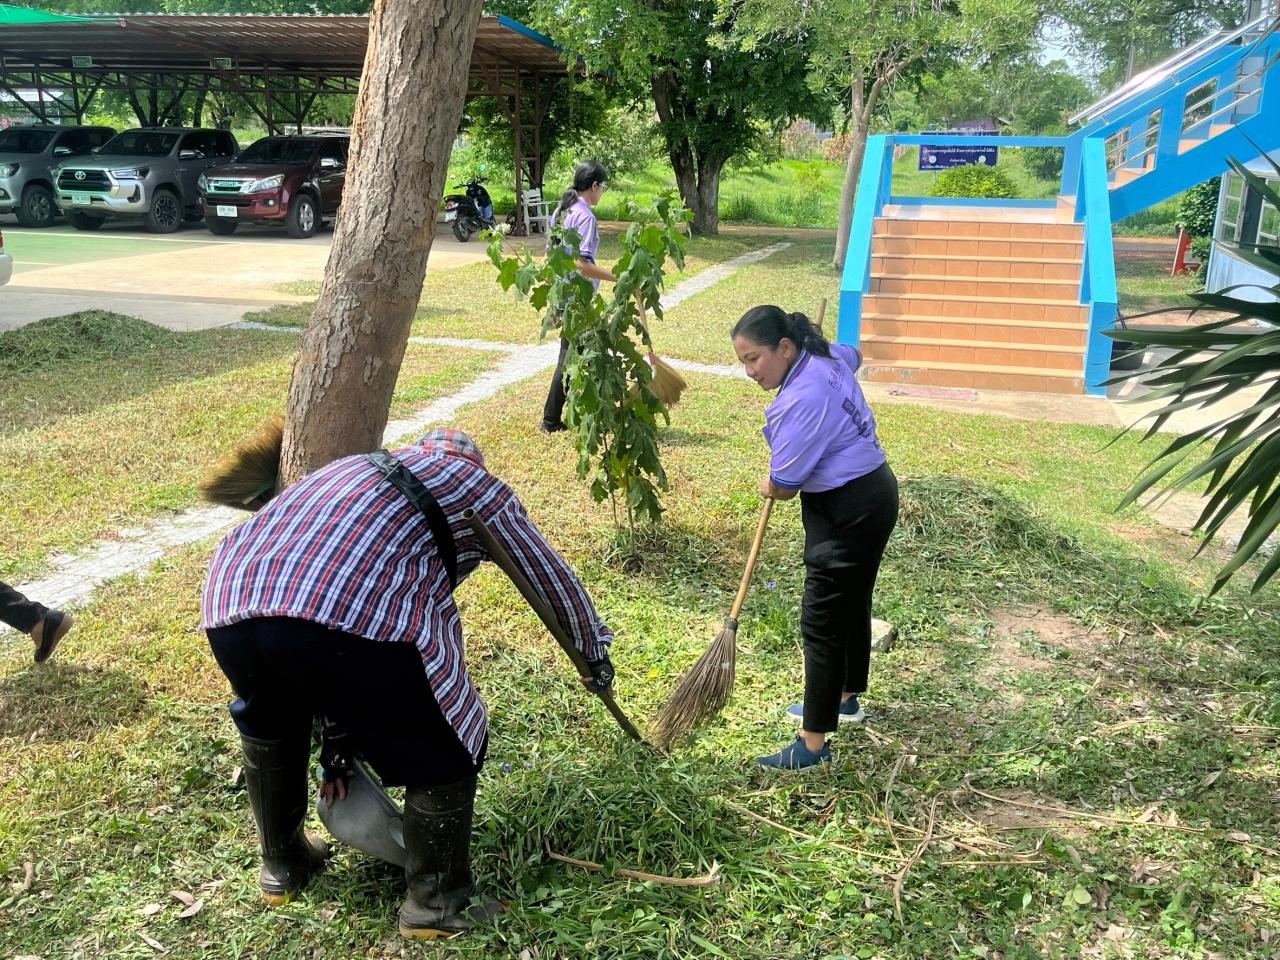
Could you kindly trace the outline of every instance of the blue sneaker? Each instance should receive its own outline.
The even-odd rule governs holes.
[[[838,722],[843,723],[859,723],[865,721],[866,716],[858,701],[858,697],[854,695],[841,703],[838,713]],[[786,710],[787,716],[803,720],[803,703],[793,703]]]
[[[813,767],[819,764],[831,764],[831,754],[829,741],[824,742],[822,749],[816,752],[809,750],[800,735],[776,754],[757,758],[757,763],[765,767],[776,769],[801,770]]]

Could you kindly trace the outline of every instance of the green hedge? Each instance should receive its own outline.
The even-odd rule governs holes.
[[[969,164],[947,169],[938,175],[930,194],[939,197],[982,198],[1013,198],[1017,196],[1017,190],[1012,180],[997,168],[979,164]]]

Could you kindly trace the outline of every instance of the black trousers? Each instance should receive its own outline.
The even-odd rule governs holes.
[[[899,503],[897,479],[887,464],[832,491],[800,494],[805,540],[806,577],[801,616],[805,669],[803,728],[814,733],[836,730],[842,692],[861,693],[867,689],[871,645],[871,614],[872,596],[883,553],[897,519]]]
[[[22,632],[29,634],[49,610],[46,606],[30,600],[4,582],[0,582],[0,621]]]
[[[566,400],[566,391],[564,367],[569,344],[567,338],[561,337],[557,364],[555,370],[544,406],[542,422],[544,426],[553,427],[562,422],[564,408]]]
[[[367,761],[388,786],[452,784],[476,775],[484,761],[474,762],[439,708],[424,671],[420,654],[412,643],[374,641],[305,620],[280,617],[255,618],[207,631],[213,654],[237,696],[229,709],[238,729],[248,737],[266,740],[309,739],[314,716],[324,716],[349,737],[353,753]]]

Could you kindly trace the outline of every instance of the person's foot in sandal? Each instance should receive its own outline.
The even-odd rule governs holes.
[[[31,635],[35,646],[34,660],[37,664],[46,662],[52,655],[58,644],[70,629],[74,622],[73,618],[69,613],[50,609],[32,630]]]

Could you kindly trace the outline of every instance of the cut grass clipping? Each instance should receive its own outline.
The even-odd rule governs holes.
[[[60,364],[120,359],[144,353],[169,343],[175,335],[165,329],[135,318],[102,311],[85,311],[78,313],[41,320],[14,330],[0,332],[0,374],[11,375],[36,372]]]

